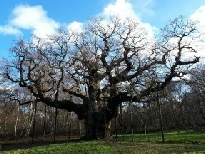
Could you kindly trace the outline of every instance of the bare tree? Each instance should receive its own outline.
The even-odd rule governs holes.
[[[108,20],[100,18],[89,21],[84,27],[82,32],[73,32],[60,30],[58,34],[50,37],[48,41],[37,37],[34,42],[26,43],[23,39],[17,42],[12,50],[15,56],[15,60],[7,65],[5,74],[7,78],[23,87],[28,88],[35,98],[49,106],[67,110],[69,112],[73,111],[77,114],[79,119],[85,119],[86,137],[90,139],[97,138],[105,138],[109,131],[110,125],[110,121],[118,115],[118,106],[123,102],[133,101],[134,102],[141,101],[145,96],[163,89],[169,84],[174,77],[179,77],[185,74],[187,66],[191,66],[199,61],[199,57],[187,57],[183,55],[189,53],[194,54],[197,52],[191,43],[197,36],[197,30],[194,23],[190,21],[185,22],[181,17],[174,20],[162,30],[162,35],[157,39],[150,39],[142,25],[131,19],[121,20],[115,17],[112,17]],[[152,75],[154,72],[156,75],[154,79]]]
[[[190,119],[193,119],[195,129],[196,128],[203,128],[205,124],[205,111],[204,113],[205,105],[204,101],[205,95],[204,96],[205,88],[205,81],[204,74],[205,76],[204,66],[202,65],[195,70],[192,70],[191,73],[191,77],[189,81],[187,81],[187,82],[190,87],[190,92],[187,92],[183,100],[185,104],[186,102],[188,107],[189,105],[190,107],[190,109],[186,109],[189,111],[187,111],[190,117]]]

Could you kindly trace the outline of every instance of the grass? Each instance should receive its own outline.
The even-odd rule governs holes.
[[[170,132],[166,132],[165,134],[165,137],[166,143],[176,143],[181,144],[186,143],[201,144],[205,144],[205,133],[201,132],[191,132],[193,131],[188,132],[182,131],[180,132],[174,131]],[[161,138],[161,134],[159,133],[150,133],[152,134],[147,134],[146,136],[143,134],[134,134],[133,139],[136,142],[141,142],[160,143],[162,139]],[[121,141],[123,140],[128,141],[132,141],[132,137],[129,133],[128,135],[118,135],[118,140]]]
[[[141,154],[145,154],[178,153],[205,153],[205,133],[185,132],[166,132],[165,135],[166,142],[162,144],[161,142],[161,138],[159,133],[148,134],[146,138],[143,134],[137,134],[133,135],[134,141],[133,143],[132,140],[131,135],[118,135],[118,141],[106,141],[102,140],[88,141],[70,142],[58,144],[53,144],[35,147],[27,149],[16,150],[6,151],[0,151],[4,154],[32,154],[56,153],[69,154],[102,154],[121,154],[125,153],[133,154],[137,153]]]

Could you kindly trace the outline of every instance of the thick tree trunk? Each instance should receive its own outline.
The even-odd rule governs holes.
[[[89,117],[85,120],[85,126],[86,130],[85,139],[91,140],[92,139],[105,139],[110,137],[111,135],[111,120],[107,121],[105,117],[105,113],[101,112],[92,112],[94,113],[90,113]]]
[[[100,94],[100,81],[96,80],[95,75],[96,77],[96,71],[95,69],[90,71],[90,82],[88,90],[89,99],[87,103],[87,114],[85,118],[85,126],[86,130],[85,139],[93,139],[104,138],[105,136],[105,115],[102,111],[100,111],[99,107],[101,103]]]
[[[113,117],[113,116],[110,110],[105,107],[105,103],[102,102],[100,86],[100,80],[95,80],[98,79],[94,76],[96,76],[95,71],[92,71],[90,75],[90,82],[88,88],[88,92],[89,98],[87,102],[84,104],[87,104],[86,108],[87,112],[85,119],[85,128],[86,130],[85,139],[101,139],[108,138],[111,134],[110,126],[111,122],[110,122]]]

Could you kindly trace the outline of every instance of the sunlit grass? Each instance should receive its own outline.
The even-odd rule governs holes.
[[[205,133],[200,132],[193,132],[177,131],[174,131],[170,132],[164,133],[165,139],[165,143],[186,143],[201,144],[205,144]],[[134,133],[133,138],[131,134],[122,135],[118,135],[117,139],[120,141],[124,140],[125,141],[132,141],[132,139],[136,142],[143,142],[158,143],[162,141],[161,133],[159,132],[157,133],[151,133],[146,135],[144,134],[135,134]]]

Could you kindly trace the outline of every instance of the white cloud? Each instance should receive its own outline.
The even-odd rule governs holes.
[[[31,33],[39,37],[45,37],[49,35],[54,34],[56,31],[60,26],[60,24],[52,19],[48,17],[46,12],[43,8],[42,6],[38,5],[39,6],[20,5],[16,7],[15,7],[13,11],[12,10],[11,18],[8,23],[7,25],[0,25],[0,33],[6,35],[20,35],[22,34],[21,30],[31,30]]]
[[[3,26],[0,25],[0,34],[9,35],[21,35],[22,34],[20,30],[11,26],[7,25]]]
[[[108,4],[107,7],[105,7],[102,13],[102,15],[107,17],[108,16],[117,16],[121,18],[129,18],[127,17],[131,18],[129,17],[134,18],[138,18],[139,20],[139,17],[138,17],[133,9],[133,5],[129,2],[126,0],[115,0],[117,1],[113,4]]]
[[[51,34],[55,33],[55,31],[59,28],[59,24],[55,21],[47,16],[47,14],[45,10],[40,5],[36,6],[20,5],[15,8],[12,13],[12,18],[9,23],[11,25],[14,27],[18,28],[23,29],[33,30],[33,34],[38,35],[36,36],[44,37]]]
[[[74,32],[82,32],[83,27],[83,23],[75,21],[71,23],[67,26],[67,28],[68,30]]]
[[[204,21],[205,13],[205,5],[203,6],[202,6],[193,13],[190,17],[191,20],[198,21],[201,28],[205,28],[205,19]]]
[[[205,55],[204,49],[205,47],[205,19],[204,21],[205,13],[205,5],[204,5],[200,7],[190,16],[190,18],[191,20],[199,22],[198,23],[198,30],[200,31],[201,35],[201,36],[198,40],[200,41],[196,41],[198,42],[194,44],[195,46],[198,50],[198,51],[197,55],[203,57],[204,59]]]
[[[34,6],[24,5],[18,5],[20,6],[16,6],[12,12],[11,17],[8,24],[6,25],[0,26],[0,33],[4,34],[17,35],[22,34],[21,30],[31,30],[33,34],[42,37],[55,33],[57,29],[59,29],[62,24],[57,22],[51,18],[48,17],[47,13],[43,8],[41,5]],[[115,2],[107,5],[100,14],[101,15],[105,17],[113,16],[117,16],[121,18],[122,19],[129,18],[133,18],[138,21],[145,27],[146,27],[147,31],[151,35],[153,35],[153,28],[150,24],[141,22],[140,18],[136,13],[133,6],[130,1],[126,0],[115,0]],[[82,23],[74,21],[65,27],[73,31],[81,31],[82,29]],[[149,5],[147,3],[151,0],[147,0],[145,6]]]
[[[128,0],[116,0],[115,3],[108,4],[103,10],[100,14],[101,15],[105,17],[113,16],[117,16],[121,19],[131,18],[131,19],[135,20],[139,23],[140,23],[142,27],[146,30],[147,33],[150,38],[153,38],[154,34],[155,30],[156,32],[156,27],[151,26],[149,23],[145,23],[141,21],[139,14],[137,14],[134,8],[135,8],[132,3]],[[143,7],[144,8],[145,8],[153,1],[151,0],[146,0],[146,4],[144,1],[139,1],[144,4]]]

